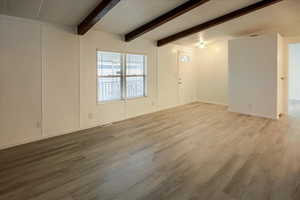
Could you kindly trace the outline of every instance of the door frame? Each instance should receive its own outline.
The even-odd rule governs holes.
[[[185,102],[183,102],[180,90],[180,82],[182,81],[182,77],[180,75],[181,71],[180,66],[180,57],[181,55],[185,55],[189,56],[189,62],[192,63],[193,56],[193,52],[188,50],[178,50],[177,53],[177,77],[178,81],[177,83],[177,87],[178,93],[177,91],[178,97],[178,103],[179,105],[183,105],[187,103]]]
[[[290,106],[289,102],[290,92],[289,94],[290,84],[289,76],[290,70],[290,61],[289,63],[290,55],[290,50],[289,48],[290,44],[295,44],[299,43],[300,45],[300,36],[296,37],[291,37],[285,38],[284,44],[285,52],[284,50],[285,56],[285,61],[284,65],[286,66],[286,88],[285,98],[286,104],[284,110],[286,115],[290,115]]]

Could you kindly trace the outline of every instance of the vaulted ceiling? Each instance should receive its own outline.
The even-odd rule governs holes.
[[[66,25],[74,26],[78,24],[92,9],[96,7],[101,0],[41,0],[0,0],[0,12],[4,14],[20,17],[35,19],[59,24]]]
[[[200,33],[187,37],[176,42],[177,44],[190,45],[196,42],[200,36],[205,40],[212,41],[255,33],[278,32],[285,36],[291,36],[300,35],[300,17],[299,12],[300,8],[300,4],[299,0],[284,0],[284,1],[233,20],[209,29]],[[72,26],[78,25],[86,15],[102,1],[100,0],[0,0],[0,13],[15,16],[41,20],[49,22]],[[96,29],[123,35],[164,13],[187,1],[188,0],[121,0],[101,21],[93,27]],[[211,1],[182,15],[144,35],[141,37],[153,40],[157,40],[209,20],[249,5],[257,2],[261,0],[211,0]]]

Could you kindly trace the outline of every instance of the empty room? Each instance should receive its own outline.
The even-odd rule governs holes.
[[[300,200],[300,0],[63,0],[0,0],[0,200]]]

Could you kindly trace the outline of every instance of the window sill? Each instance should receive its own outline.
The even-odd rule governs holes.
[[[148,98],[148,96],[142,96],[138,97],[130,98],[123,100],[126,102],[127,101],[131,101],[135,100],[144,99]]]
[[[137,97],[125,99],[118,100],[102,101],[97,101],[97,105],[113,104],[118,103],[125,103],[129,101],[139,100],[146,99],[149,97],[147,96],[140,96],[142,97]]]
[[[117,103],[122,101],[120,100],[112,100],[110,101],[97,101],[97,105],[103,105],[108,104],[112,104]]]

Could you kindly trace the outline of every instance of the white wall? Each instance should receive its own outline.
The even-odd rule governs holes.
[[[179,92],[178,87],[173,87],[178,84],[178,68],[177,49],[175,45],[167,45],[162,47],[158,48],[158,81],[159,91],[158,95],[159,107],[161,109],[172,107],[179,105]]]
[[[119,36],[97,31],[91,31],[84,36],[78,37],[73,28],[43,23],[36,21],[0,15],[0,95],[0,149],[67,133],[116,121],[175,106],[179,104],[178,85],[177,81],[178,75],[177,55],[178,51],[184,49],[178,46],[175,48],[167,46],[158,50],[154,43],[141,39],[128,43],[123,42]],[[142,53],[148,55],[148,97],[122,101],[109,102],[104,104],[96,104],[96,49],[107,51]]]
[[[0,115],[1,121],[0,148],[8,147],[74,131],[80,129],[79,124],[79,39],[74,33],[74,29],[67,27],[56,26],[36,21],[0,15],[0,64],[1,94]]]
[[[165,109],[183,104],[190,102],[197,101],[196,91],[197,87],[196,83],[197,77],[195,72],[198,66],[197,63],[197,56],[195,48],[189,48],[176,45],[172,44],[168,44],[168,45],[158,48],[158,106],[159,109]],[[186,64],[182,63],[178,60],[180,54],[184,54],[190,57],[190,61]],[[179,82],[182,82],[182,84],[178,85]],[[182,92],[183,88],[186,91]]]
[[[198,76],[197,80],[198,94],[198,100],[202,102],[206,102],[210,103],[228,105],[229,97],[228,84],[229,80],[228,75],[228,40],[218,41],[207,45],[207,47],[203,49],[198,49],[196,52],[198,60]],[[274,60],[277,60],[278,66],[277,71],[278,84],[277,91],[277,113],[287,113],[287,107],[288,103],[287,99],[288,91],[287,78],[288,70],[286,58],[287,58],[287,43],[285,39],[278,35],[277,42],[277,59],[274,56]],[[263,47],[267,52],[268,47]],[[284,80],[280,80],[283,76]],[[260,115],[259,113],[255,113],[251,113]]]
[[[85,128],[120,120],[151,112],[156,111],[156,100],[157,94],[156,87],[157,53],[157,49],[154,44],[146,40],[137,40],[130,43],[123,42],[119,36],[97,31],[91,31],[80,39],[80,51],[81,57],[80,63],[81,96],[80,100],[81,104],[81,127]],[[100,104],[96,102],[96,49],[104,51],[139,53],[145,54],[148,57],[147,74],[148,87],[147,90],[148,97],[124,101],[117,101]]]
[[[74,30],[66,27],[60,27],[46,24],[41,26],[42,36],[42,55],[43,64],[42,66],[43,72],[43,132],[44,136],[49,136],[58,135],[80,129],[79,124],[79,47],[78,36],[73,34]]]
[[[197,81],[197,95],[199,101],[204,102],[218,104],[228,105],[228,41],[225,40],[209,44],[206,48],[202,49],[198,49],[196,53],[197,55],[197,72],[198,76]]]
[[[228,104],[228,41],[217,42],[202,50],[189,49],[175,45],[168,45],[158,49],[151,41],[141,39],[128,43],[123,42],[119,36],[97,31],[91,31],[84,36],[77,36],[74,29],[35,21],[0,15],[0,111],[0,149],[45,138],[63,134],[156,111],[180,105],[180,90],[178,86],[179,71],[178,52],[189,52],[192,56],[192,60],[189,66],[180,68],[189,82],[187,90],[189,99],[220,104]],[[101,104],[96,103],[96,49],[107,51],[142,53],[148,55],[148,97],[125,101],[118,101]],[[241,51],[237,51],[235,57],[241,58],[237,62],[245,64],[241,74],[233,75],[232,80],[252,87],[243,88],[241,93],[243,97],[235,96],[240,102],[244,101],[243,106],[253,105],[253,115],[257,110],[268,111],[268,113],[257,113],[269,117],[274,117],[274,113],[270,114],[268,106],[278,105],[273,100],[274,90],[273,86],[279,76],[273,77],[280,74],[271,66],[276,65],[267,59],[277,54],[277,36],[272,38],[264,38],[259,42],[255,42],[251,39],[244,44],[248,47],[253,47],[251,51],[246,51],[247,54],[253,53],[254,57],[246,62]],[[268,67],[262,67],[255,62],[259,55],[263,55],[262,59]],[[260,91],[253,91],[253,88],[260,88]],[[261,103],[268,102],[267,106]],[[271,51],[266,51],[266,46]],[[265,97],[271,99],[265,101]],[[260,50],[255,50],[259,46]],[[275,63],[280,61],[280,57]],[[283,62],[287,62],[285,57]]]
[[[300,57],[300,43],[296,43],[294,44],[289,44],[289,99],[294,100],[300,100]]]
[[[187,104],[191,102],[197,101],[197,70],[197,56],[195,53],[194,49],[190,48],[192,49],[179,50],[178,53],[178,79],[179,103],[182,104]]]
[[[255,37],[251,37],[232,40],[229,41],[229,110],[235,112],[277,119],[278,117],[278,64],[278,34],[273,34],[271,35],[266,35]]]
[[[41,74],[41,47],[40,43],[41,39],[40,28],[38,24],[25,20],[18,20],[18,22],[11,18],[6,18],[0,17],[0,128],[0,147],[6,145],[12,145],[16,143],[21,143],[30,141],[41,137],[42,104],[41,103],[41,85],[42,81]]]

